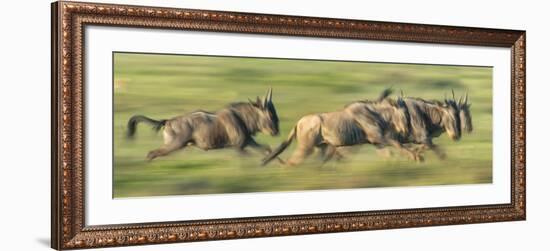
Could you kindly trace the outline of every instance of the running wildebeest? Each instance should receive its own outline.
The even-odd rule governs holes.
[[[403,133],[399,134],[398,140],[409,149],[415,149],[419,160],[423,160],[421,153],[426,150],[432,150],[441,159],[445,158],[445,153],[438,146],[433,143],[433,138],[439,137],[445,131],[450,138],[456,141],[460,139],[463,129],[469,133],[472,129],[471,114],[469,110],[470,104],[467,103],[467,94],[464,102],[460,99],[457,104],[453,90],[453,99],[444,98],[444,103],[436,100],[428,101],[420,98],[406,97],[402,94],[400,98],[405,104],[408,117],[409,129],[408,134]]]
[[[400,134],[399,141],[403,144],[407,144],[407,147],[414,148],[408,144],[418,145],[414,147],[420,160],[423,160],[421,153],[426,150],[432,150],[441,159],[445,158],[445,154],[442,149],[433,143],[433,138],[439,137],[445,131],[451,139],[457,141],[461,138],[462,130],[466,130],[469,134],[472,130],[471,114],[469,110],[470,104],[467,104],[467,94],[464,102],[460,99],[457,104],[453,90],[453,99],[444,98],[444,103],[436,100],[429,101],[419,98],[401,96],[401,99],[404,101],[409,118],[410,127],[408,135],[404,134]]]
[[[135,133],[138,122],[144,122],[152,125],[157,132],[164,127],[163,133],[164,143],[161,147],[148,153],[146,158],[150,161],[157,157],[166,155],[176,150],[184,148],[185,146],[192,145],[204,150],[216,149],[232,147],[236,148],[240,153],[245,153],[245,147],[249,146],[265,153],[271,152],[269,146],[257,143],[252,137],[258,132],[275,136],[279,134],[279,122],[276,110],[272,100],[272,89],[270,88],[262,101],[259,97],[254,101],[233,103],[214,113],[206,112],[201,110],[166,120],[154,120],[141,115],[136,115],[130,118],[128,122],[128,126],[127,137],[132,138]]]
[[[419,98],[408,97],[403,98],[410,116],[410,131],[409,136],[402,139],[401,143],[411,143],[420,145],[417,150],[418,154],[425,150],[432,150],[441,159],[445,158],[445,154],[438,146],[434,144],[432,139],[438,137],[445,131],[452,140],[457,141],[461,138],[462,128],[471,131],[471,115],[468,109],[466,110],[468,106],[461,106],[454,98],[454,90],[453,92],[453,99],[444,99],[444,103],[436,100],[429,101]],[[466,121],[462,122],[460,117],[464,117]]]
[[[428,101],[420,98],[404,97],[402,93],[401,98],[406,105],[406,109],[408,116],[408,120],[410,127],[408,134],[399,134],[398,140],[407,147],[416,150],[419,160],[423,160],[421,153],[426,150],[433,150],[440,159],[445,158],[445,153],[438,146],[433,143],[433,138],[439,137],[445,131],[450,138],[456,141],[459,140],[463,131],[470,133],[473,129],[471,115],[469,108],[472,104],[468,104],[468,94],[463,102],[462,96],[457,104],[453,90],[453,99],[446,99],[442,102],[436,100]]]
[[[418,156],[412,151],[403,147],[398,139],[399,135],[408,135],[408,115],[403,100],[399,99],[395,101],[385,98],[391,93],[391,89],[386,89],[377,101],[357,101],[346,106],[343,110],[332,112],[308,115],[301,118],[296,124],[285,141],[272,152],[262,161],[263,166],[280,154],[296,139],[298,146],[286,164],[294,165],[299,164],[317,148],[324,152],[325,157],[324,161],[330,160],[337,152],[337,147],[351,146],[369,143],[379,147],[390,145],[408,154],[411,159],[418,160]]]

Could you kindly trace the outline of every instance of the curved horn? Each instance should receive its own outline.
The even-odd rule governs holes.
[[[263,106],[266,107],[268,103],[272,102],[271,101],[272,93],[272,88],[270,87],[267,92],[264,98]]]
[[[467,90],[465,95],[465,99],[464,104],[466,104],[467,106],[468,102],[468,90]]]
[[[452,89],[452,97],[453,101],[456,101],[455,96],[454,89]]]

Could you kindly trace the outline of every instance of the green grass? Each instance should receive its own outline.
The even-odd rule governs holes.
[[[114,53],[114,197],[254,192],[350,188],[492,183],[492,69],[487,67],[470,67],[344,62],[189,56],[156,55]],[[473,134],[465,134],[459,142],[453,142],[443,135],[434,141],[447,151],[448,158],[444,162],[431,153],[426,154],[426,162],[415,163],[398,154],[388,157],[377,154],[373,146],[367,145],[351,150],[341,162],[330,162],[322,166],[317,156],[313,156],[299,167],[284,167],[274,162],[266,167],[259,167],[261,156],[252,151],[250,156],[243,157],[231,149],[204,151],[191,147],[173,153],[150,162],[145,161],[145,154],[163,144],[162,134],[153,132],[147,125],[139,125],[135,141],[129,141],[124,138],[126,123],[132,115],[141,114],[158,119],[166,119],[198,109],[217,111],[230,102],[243,101],[264,94],[268,87],[273,87],[273,99],[280,118],[281,136],[275,137],[259,134],[256,140],[274,147],[284,140],[295,122],[305,114],[334,111],[355,100],[377,97],[381,91],[390,86],[404,91],[406,95],[431,99],[441,99],[454,88],[458,95],[469,89],[474,129]],[[294,149],[294,144],[280,156],[285,160]]]

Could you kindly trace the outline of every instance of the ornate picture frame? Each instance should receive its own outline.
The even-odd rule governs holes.
[[[51,167],[52,211],[51,246],[55,249],[72,249],[230,239],[384,229],[526,220],[526,185],[525,181],[526,145],[526,35],[525,31],[370,21],[212,11],[72,2],[54,2],[52,6],[52,125],[52,152]],[[343,212],[221,219],[105,225],[86,225],[85,180],[85,123],[84,66],[84,28],[88,25],[239,33],[346,39],[479,46],[509,48],[511,52],[511,158],[510,203],[467,206]]]

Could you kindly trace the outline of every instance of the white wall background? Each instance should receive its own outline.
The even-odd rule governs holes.
[[[550,21],[544,1],[474,1],[466,0],[449,2],[435,1],[363,1],[341,0],[336,1],[276,0],[257,1],[249,0],[217,1],[211,0],[165,1],[152,0],[126,1],[104,0],[110,2],[119,3],[236,11],[389,21],[519,29],[527,30],[528,139],[527,191],[528,220],[523,222],[499,223],[346,233],[238,240],[118,248],[122,250],[286,250],[302,249],[331,250],[337,249],[356,250],[441,250],[546,249],[550,219],[549,178],[550,170],[546,161],[546,142],[550,140],[545,122],[550,114],[545,106],[550,85],[546,79],[550,45],[548,27],[544,25]],[[3,201],[0,211],[1,250],[47,250],[49,246],[50,230],[50,9],[49,1],[11,1],[3,4],[3,11],[1,15],[0,67],[0,103],[1,167],[0,184]]]

